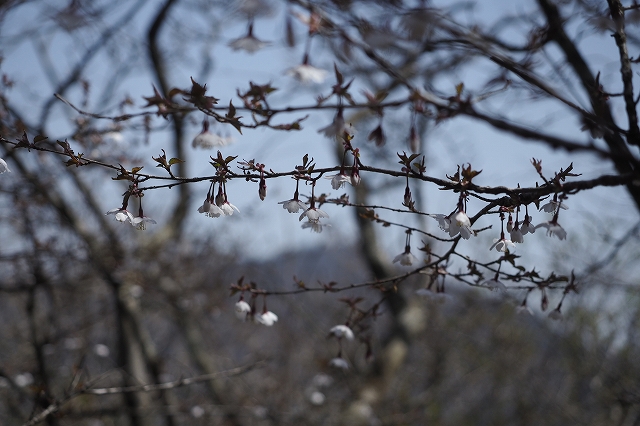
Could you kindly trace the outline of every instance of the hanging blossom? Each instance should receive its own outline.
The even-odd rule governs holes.
[[[270,42],[266,42],[259,39],[253,35],[253,20],[251,20],[249,24],[248,31],[247,35],[239,38],[235,39],[228,43],[228,46],[232,48],[234,51],[243,50],[251,54],[256,52],[271,44]]]
[[[195,137],[192,142],[192,147],[195,148],[210,149],[221,146],[226,145],[232,142],[234,140],[231,138],[225,138],[218,134],[211,133],[209,130],[209,123],[206,118],[203,122],[203,128],[202,132]]]
[[[304,203],[299,200],[299,179],[296,178],[296,189],[294,195],[292,199],[286,201],[282,201],[277,204],[283,204],[283,209],[285,209],[290,213],[296,213],[300,210],[307,210],[308,206]]]
[[[251,306],[246,302],[242,296],[241,296],[240,300],[235,304],[235,309],[234,307],[235,314],[237,318],[243,321],[246,321],[247,317],[251,312]]]
[[[459,234],[463,239],[468,240],[474,234],[471,228],[471,223],[469,218],[465,211],[464,204],[465,195],[462,193],[459,199],[457,208],[454,212],[447,216],[443,214],[434,214],[428,215],[437,221],[439,226],[443,231],[448,232],[450,237],[454,237]]]
[[[559,213],[561,208],[557,208],[554,213],[553,217],[550,221],[539,224],[534,228],[542,228],[540,227],[547,229],[547,235],[551,236],[555,236],[561,240],[565,240],[567,235],[566,231],[562,227],[558,222]]]
[[[483,285],[488,288],[492,291],[496,291],[504,294],[507,290],[507,288],[499,279],[499,273],[500,269],[499,267],[497,272],[496,270],[495,276],[490,280],[483,282]]]
[[[308,54],[305,54],[302,64],[289,69],[284,73],[291,76],[300,82],[304,84],[313,83],[322,83],[327,76],[328,72],[322,69],[316,68],[308,64],[309,61]]]
[[[8,165],[4,159],[0,158],[0,174],[2,174],[6,172],[11,172],[11,171],[8,166]]]
[[[330,335],[337,337],[339,339],[344,338],[351,341],[354,340],[354,334],[350,327],[346,325],[336,325],[330,329]]]
[[[258,323],[262,324],[266,326],[273,326],[278,320],[278,316],[274,313],[265,309],[262,313],[263,314],[257,314],[254,316],[254,320]]]
[[[550,213],[554,213],[559,209],[567,210],[568,208],[567,206],[557,199],[558,198],[557,194],[555,194],[554,199],[551,200],[539,208],[541,209],[539,210]]]
[[[515,250],[515,245],[512,241],[505,238],[504,227],[504,221],[505,217],[503,212],[500,212],[501,225],[502,229],[501,231],[501,235],[499,239],[495,239],[493,244],[489,250],[493,250],[494,248],[499,252],[506,252],[510,249]]]
[[[138,216],[131,219],[131,224],[138,230],[145,230],[147,224],[157,224],[157,222],[151,218],[148,217],[143,214],[143,210],[140,202],[139,212]]]
[[[525,215],[525,219],[518,225],[520,225],[520,229],[523,235],[525,235],[528,233],[532,234],[535,233],[536,228],[531,222],[533,218],[532,217],[528,215],[528,210]]]
[[[307,221],[301,225],[302,229],[311,229],[313,232],[320,233],[322,232],[323,228],[327,227],[331,227],[331,225],[329,224],[321,223],[318,221]]]
[[[215,203],[222,211],[225,216],[229,216],[233,215],[234,210],[240,212],[238,208],[234,205],[229,202],[227,197],[226,188],[223,189],[224,181],[219,184],[219,189],[215,199]]]
[[[333,358],[329,363],[330,366],[333,367],[344,370],[348,370],[349,368],[348,362],[343,358],[340,356]]]
[[[312,193],[310,201],[310,207],[301,214],[298,221],[302,221],[305,216],[308,220],[308,222],[303,224],[302,227],[303,229],[310,228],[315,232],[321,232],[323,227],[327,225],[320,223],[320,218],[329,218],[328,214],[322,210],[315,208],[315,198],[314,194],[315,186],[316,181],[312,181]]]
[[[131,213],[127,211],[125,207],[121,207],[123,208],[117,208],[109,211],[104,215],[111,215],[111,214],[115,215],[115,220],[121,222],[127,222],[132,223],[134,217]]]
[[[515,243],[523,243],[524,239],[523,238],[523,233],[520,229],[520,225],[518,221],[519,207],[516,213],[516,218],[515,222],[510,225],[512,226],[507,226],[510,236],[511,241]],[[512,218],[510,213],[509,218],[510,223]]]
[[[551,221],[538,224],[535,228],[537,229],[541,227],[547,229],[547,235],[551,236],[555,236],[561,240],[566,240],[567,234],[563,227],[557,222],[557,218],[555,218]]]
[[[404,266],[412,266],[413,262],[417,262],[417,258],[411,254],[411,248],[410,244],[411,230],[406,230],[406,239],[405,248],[404,252],[398,255],[393,259],[393,263],[399,263]]]

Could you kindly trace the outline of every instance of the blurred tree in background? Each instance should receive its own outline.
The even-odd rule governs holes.
[[[640,56],[640,4],[589,0],[519,2],[239,0],[72,1],[7,1],[0,6],[1,65],[0,118],[0,424],[14,425],[344,424],[349,425],[640,424],[638,245],[640,195],[637,66]],[[299,215],[282,232],[279,219],[290,211]]]

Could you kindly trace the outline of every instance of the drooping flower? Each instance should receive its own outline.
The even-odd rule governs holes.
[[[192,144],[192,148],[212,149],[212,148],[225,145],[229,143],[229,141],[218,134],[215,134],[209,131],[209,124],[208,120],[203,120],[203,130],[193,139]]]
[[[520,223],[520,229],[523,235],[526,235],[527,233],[531,233],[531,234],[535,233],[536,228],[531,222],[533,218],[531,216],[527,215],[526,214],[525,219],[525,220]]]
[[[208,196],[204,201],[203,205],[198,208],[198,212],[208,217],[217,218],[223,215],[224,213],[221,208],[216,205]]]
[[[327,76],[328,72],[325,70],[314,67],[305,63],[289,69],[284,73],[293,77],[300,82],[305,84],[312,83],[322,83]]]
[[[352,330],[346,325],[336,325],[330,329],[330,334],[340,339],[341,338],[343,337],[348,340],[354,340],[354,334]]]
[[[301,214],[298,221],[302,221],[303,218],[306,217],[308,218],[309,222],[315,222],[319,221],[320,218],[329,218],[329,215],[325,212],[321,210],[314,207],[310,207]]]
[[[408,251],[405,249],[406,250],[402,253],[398,255],[393,259],[393,263],[399,263],[404,266],[410,266],[415,262],[417,261],[417,258]]]
[[[132,225],[138,230],[144,230],[146,229],[146,225],[147,223],[151,224],[155,224],[158,223],[154,220],[148,217],[144,216],[137,216],[139,217],[134,217],[131,221]]]
[[[507,288],[503,283],[496,278],[494,277],[493,279],[485,281],[483,285],[493,291],[504,293],[506,292]]]
[[[249,304],[245,301],[241,299],[235,305],[235,313],[237,318],[243,321],[245,321],[248,315],[251,311],[251,308]]]
[[[347,126],[343,117],[342,110],[340,109],[330,124],[318,130],[318,133],[324,134],[327,138],[334,139],[341,137],[345,131],[349,132],[351,126]]]
[[[326,179],[331,179],[331,185],[334,190],[337,190],[345,186],[343,185],[348,182],[351,183],[351,177],[348,176],[342,172],[335,175],[325,176]]]
[[[536,229],[542,227],[547,229],[547,235],[551,236],[555,236],[561,240],[565,240],[567,235],[566,231],[562,227],[556,220],[551,220],[553,221],[546,222],[539,224],[535,227]]]
[[[116,208],[118,209],[113,209],[104,214],[107,215],[114,214],[115,216],[115,220],[121,222],[128,222],[133,223],[134,216],[124,208]]]
[[[305,229],[310,228],[313,232],[320,233],[321,233],[324,227],[329,227],[332,225],[322,223],[318,220],[315,221],[309,220],[301,225],[302,229]]]
[[[283,209],[285,209],[290,213],[296,213],[300,210],[307,210],[308,206],[304,203],[294,198],[290,200],[284,201],[277,203],[283,205]]]
[[[455,237],[459,233],[463,239],[467,240],[474,234],[470,227],[470,220],[466,214],[462,211],[458,211],[455,215],[452,215],[447,218],[449,222],[448,232],[451,237]]]
[[[443,214],[430,214],[429,216],[435,219],[438,223],[439,228],[444,231],[448,233],[450,225],[450,221],[449,217]]]
[[[558,321],[563,319],[563,315],[560,309],[560,307],[557,308],[550,312],[548,316],[550,319]]]
[[[511,249],[515,250],[515,245],[512,241],[505,238],[501,238],[499,239],[494,239],[494,243],[493,244],[490,248],[490,250],[496,249],[496,251],[501,252],[506,252]]]
[[[0,158],[0,174],[2,174],[6,172],[11,172],[8,166],[8,165],[4,159]]]
[[[554,200],[548,200],[550,201],[540,207],[540,211],[541,210],[548,213],[553,213],[560,208],[561,209],[567,210],[568,208],[567,206],[560,201]]]
[[[234,210],[238,212],[239,212],[239,210],[236,206],[232,204],[227,201],[225,201],[220,207],[225,216],[229,216],[233,215]]]
[[[278,316],[274,313],[270,311],[265,311],[261,314],[256,314],[253,319],[257,322],[266,326],[271,326],[275,324],[278,320]]]
[[[334,357],[329,363],[330,366],[340,369],[344,370],[348,370],[349,366],[347,362],[344,358],[340,357]]]
[[[261,40],[256,37],[250,32],[250,33],[242,37],[233,40],[228,43],[228,46],[232,48],[234,51],[243,50],[251,54],[256,52],[271,44],[270,42],[266,42]]]

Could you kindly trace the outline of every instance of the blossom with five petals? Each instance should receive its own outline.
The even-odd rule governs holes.
[[[411,266],[415,261],[416,263],[417,259],[414,255],[413,256],[409,250],[405,249],[405,252],[402,253],[398,255],[393,259],[393,263],[399,263],[404,266]]]

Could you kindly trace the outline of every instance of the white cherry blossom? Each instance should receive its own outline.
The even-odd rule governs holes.
[[[285,209],[290,213],[296,213],[300,210],[307,210],[308,206],[304,203],[296,199],[292,199],[290,200],[284,201],[277,203],[283,205],[283,209]]]
[[[271,44],[261,40],[249,33],[248,35],[232,40],[228,44],[234,51],[243,50],[251,54],[252,54]]]
[[[352,330],[348,326],[344,325],[336,325],[330,329],[330,334],[338,338],[342,338],[343,337],[348,340],[354,340],[354,334]]]
[[[412,262],[417,262],[417,258],[408,251],[404,250],[406,251],[398,255],[393,259],[393,263],[399,263],[404,266],[410,266],[414,263]]]
[[[331,179],[331,185],[334,190],[337,190],[343,187],[347,182],[351,183],[351,177],[348,176],[343,173],[339,173],[335,175],[325,176],[326,179]]]
[[[237,318],[243,321],[245,321],[247,317],[247,315],[251,312],[251,308],[249,304],[245,301],[243,300],[239,300],[235,305],[235,314]]]
[[[319,220],[314,221],[310,220],[309,220],[301,225],[302,229],[311,229],[312,231],[317,233],[321,233],[324,227],[329,227],[332,225],[322,223],[321,224]]]
[[[565,240],[567,235],[566,231],[562,227],[562,226],[555,221],[551,221],[542,223],[536,226],[535,228],[546,228],[547,232],[547,235],[551,236],[555,236],[561,240]]]
[[[0,174],[2,174],[6,172],[11,172],[9,169],[8,165],[4,159],[0,158]]]
[[[309,208],[303,212],[299,218],[299,221],[302,221],[303,218],[306,217],[308,218],[309,222],[316,222],[321,218],[329,218],[329,215],[325,212],[319,209],[312,207],[313,208]]]
[[[156,224],[158,223],[154,220],[148,217],[144,216],[137,216],[139,217],[134,217],[131,221],[132,225],[138,230],[144,230],[146,229],[146,225],[147,223],[152,224]]]
[[[266,326],[273,326],[278,320],[278,316],[274,313],[270,311],[266,311],[261,314],[257,314],[254,316],[254,320],[258,323],[262,324]]]
[[[307,64],[302,64],[295,67],[289,69],[284,73],[293,77],[300,82],[305,84],[312,83],[322,83],[327,76],[328,72],[325,70],[317,68]]]
[[[234,205],[226,201],[220,206],[219,206],[225,216],[229,216],[233,215],[234,210],[238,212],[239,212],[239,209]]]
[[[349,366],[347,362],[344,358],[340,357],[334,357],[329,363],[330,366],[340,369],[344,370],[348,370]]]
[[[133,214],[122,208],[116,208],[118,209],[113,209],[104,214],[107,215],[111,215],[111,214],[115,215],[115,220],[121,222],[129,222],[133,224],[133,220],[134,218]]]
[[[501,238],[499,239],[494,239],[494,243],[493,244],[490,248],[490,250],[496,249],[496,251],[501,252],[505,252],[512,249],[515,250],[515,245],[512,241],[505,238]]]

